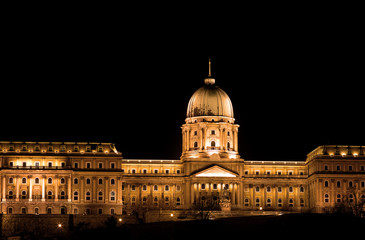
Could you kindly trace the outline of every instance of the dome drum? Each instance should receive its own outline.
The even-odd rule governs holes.
[[[233,124],[235,121],[235,119],[230,117],[218,116],[200,116],[196,117],[189,117],[185,119],[185,122],[188,123],[197,123],[201,122],[214,123],[229,123]]]

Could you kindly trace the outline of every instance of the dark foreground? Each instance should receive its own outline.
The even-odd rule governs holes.
[[[268,237],[272,237],[284,239],[291,239],[301,237],[334,237],[338,238],[341,237],[360,236],[364,234],[365,226],[365,219],[356,218],[347,216],[342,216],[311,214],[291,214],[279,216],[258,216],[234,218],[230,218],[208,221],[170,222],[156,223],[133,225],[124,225],[119,227],[104,229],[96,229],[83,231],[80,235],[76,234],[73,239],[183,239],[187,240],[196,239],[240,239],[249,238],[262,239]]]
[[[69,232],[64,232],[58,236],[54,236],[41,239],[101,239],[105,240],[110,239],[181,239],[187,240],[198,239],[228,239],[262,239],[275,237],[275,239],[316,238],[321,237],[338,239],[343,238],[354,237],[362,239],[365,228],[365,218],[356,218],[349,216],[310,214],[289,214],[280,216],[253,216],[203,221],[167,222],[140,224],[118,224],[117,222],[109,221],[104,228],[90,229],[86,226],[80,226]],[[21,239],[38,239],[29,235]]]

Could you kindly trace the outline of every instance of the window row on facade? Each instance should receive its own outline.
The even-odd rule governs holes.
[[[36,168],[34,169],[41,168],[53,168],[55,167],[66,168],[66,161],[14,161],[9,161],[9,167],[14,168]],[[80,162],[73,162],[72,166],[71,167],[75,169],[80,169],[78,168],[87,169],[103,169],[107,168],[112,169],[116,169],[117,167],[117,163],[115,162],[111,162],[107,163],[98,161],[99,162],[86,161],[83,166]]]
[[[244,171],[244,175],[250,175],[248,174],[259,175],[263,174],[266,175],[271,175],[275,174],[280,176],[281,175],[287,175],[291,176],[294,175],[294,170],[278,170],[274,171],[270,170],[257,170],[253,169],[255,170],[246,170]],[[303,176],[305,175],[305,171],[303,170],[299,170],[298,175]]]
[[[127,206],[129,204],[132,206],[142,205],[143,206],[163,206],[167,207],[174,206],[180,206],[182,205],[182,201],[181,197],[171,198],[168,196],[161,197],[159,196],[151,196],[153,197],[148,196],[144,196],[142,197],[140,202],[139,203],[136,196],[132,196],[129,198],[129,202],[126,201],[126,197],[122,196],[122,204],[123,206]]]
[[[47,145],[47,146],[36,144],[30,144],[32,145],[24,144],[7,144],[0,149],[4,152],[41,152],[56,153],[60,152],[61,153],[68,153],[72,152],[79,153],[96,153],[94,152],[103,153],[109,153],[110,149],[109,147],[106,147],[102,145],[72,145],[68,144],[56,145]]]
[[[152,185],[150,185],[142,184],[140,190],[144,191],[148,191],[148,187],[149,188],[151,189],[149,190],[158,191],[162,190],[166,192],[170,191],[172,187],[175,186],[175,191],[179,192],[180,190],[181,192],[181,186],[179,185],[174,185],[164,184],[156,185],[158,184]],[[130,190],[131,191],[137,191],[138,189],[138,185],[132,184],[128,184],[126,188],[126,184],[122,184],[122,191]]]
[[[347,171],[352,172],[350,171],[355,171],[359,170],[360,171],[364,171],[365,173],[365,165],[360,165],[359,167],[355,164],[335,164],[337,165],[329,164],[324,164],[323,166],[323,170],[326,171]]]
[[[297,203],[295,203],[295,199],[293,198],[288,198],[287,202],[285,202],[283,198],[278,198],[275,203],[274,200],[272,198],[268,198],[264,199],[264,200],[259,197],[258,197],[256,198],[255,198],[254,202],[251,202],[250,198],[245,198],[244,201],[244,206],[247,207],[269,207],[269,208],[273,207],[277,207],[281,208],[286,206],[291,207],[299,206],[300,207],[305,207],[305,202],[304,198],[299,198],[299,202]]]
[[[365,203],[365,193],[361,194],[358,196],[355,195],[357,194],[349,193],[335,193],[335,199],[334,199],[336,203],[341,203],[346,202],[351,204],[357,201],[361,201]],[[329,193],[324,193],[323,198],[324,203],[330,203],[331,201],[331,194]]]
[[[94,209],[89,207],[83,208],[73,207],[72,212],[72,214],[81,214],[85,215],[98,214],[106,214],[115,215],[116,213],[116,209],[112,207],[106,208],[108,209],[102,208],[98,208]],[[61,206],[63,207],[55,207],[47,206],[45,210],[44,214],[69,214],[67,207]],[[34,207],[30,209],[30,208],[26,206],[22,206],[21,205],[19,214],[36,214],[34,215],[42,214],[41,209],[40,207]],[[18,214],[17,210],[16,212],[16,207],[10,206],[8,207],[7,208],[7,214]]]
[[[16,178],[12,177],[9,177],[8,180],[8,184],[16,184]],[[96,178],[99,185],[102,185],[105,181],[105,177],[100,177],[102,178]],[[73,180],[73,184],[77,185],[78,184],[80,183],[81,179],[78,177],[74,177]],[[27,184],[29,181],[27,177],[21,177],[21,184]],[[41,178],[37,177],[35,177],[33,183],[37,185],[37,184],[41,184]],[[54,182],[54,178],[50,177],[48,177],[46,181],[47,184],[53,184]],[[60,179],[59,177],[59,182],[62,186],[62,184],[66,184],[66,180],[65,177],[61,177]],[[115,185],[116,183],[116,178],[110,178],[109,181],[110,185]],[[88,185],[92,183],[92,178],[86,178],[84,183]]]
[[[338,188],[343,187],[353,188],[356,187],[356,182],[358,181],[350,180],[336,180],[332,181],[328,180],[324,180],[323,185],[325,188],[330,187],[330,183],[332,182],[336,183],[333,185]],[[363,188],[365,188],[365,180],[359,182],[358,187]]]

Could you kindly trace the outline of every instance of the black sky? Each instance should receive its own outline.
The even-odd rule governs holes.
[[[364,114],[364,40],[359,16],[350,9],[331,11],[295,8],[291,11],[279,11],[245,8],[230,14],[226,11],[202,12],[192,15],[186,12],[170,13],[132,11],[128,16],[128,10],[99,13],[95,12],[84,14],[77,12],[38,15],[13,17],[7,26],[2,52],[0,140],[27,141],[76,141],[115,142],[125,158],[178,159],[181,153],[181,126],[184,122],[188,102],[192,94],[201,86],[208,70],[208,57],[212,58],[212,72],[218,86],[227,92],[233,103],[236,121],[240,125],[239,150],[242,157],[249,160],[304,160],[307,153],[322,144],[365,145]]]

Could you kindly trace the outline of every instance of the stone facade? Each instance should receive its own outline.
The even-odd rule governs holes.
[[[182,127],[182,151],[181,158],[172,160],[124,159],[112,143],[66,142],[0,142],[0,177],[1,213],[6,214],[45,214],[104,215],[129,213],[134,212],[140,216],[151,210],[185,210],[192,209],[196,203],[215,201],[218,205],[224,194],[229,201],[231,210],[311,211],[322,212],[344,202],[354,203],[360,201],[365,201],[365,163],[364,148],[360,146],[320,146],[308,154],[306,161],[255,161],[245,160],[238,154],[238,133],[239,125],[234,121],[232,104],[227,94],[215,84],[215,80],[210,76],[203,87],[194,94],[188,105],[187,117]]]

